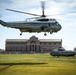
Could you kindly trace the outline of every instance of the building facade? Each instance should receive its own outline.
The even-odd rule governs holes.
[[[53,49],[57,48],[62,47],[62,39],[38,39],[37,37],[33,36],[29,39],[6,39],[5,49],[7,53],[48,53],[52,51]]]

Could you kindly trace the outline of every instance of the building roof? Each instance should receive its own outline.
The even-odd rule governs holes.
[[[29,39],[6,39],[6,42],[25,42]]]
[[[61,39],[39,39],[40,42],[61,42],[63,40]]]
[[[61,39],[39,39],[40,42],[61,42],[63,40]],[[30,39],[6,39],[6,42],[25,42]]]
[[[61,39],[38,39],[37,37],[33,36],[31,37],[29,38],[31,39],[6,39],[6,42],[27,42],[29,40],[34,40],[35,39],[41,42],[61,42],[63,40]]]

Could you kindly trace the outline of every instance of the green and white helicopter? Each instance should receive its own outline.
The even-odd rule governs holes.
[[[45,32],[44,35],[46,36],[47,35],[46,32],[49,32],[51,34],[55,32],[59,32],[57,31],[61,30],[62,26],[55,20],[57,19],[53,19],[47,18],[44,11],[45,7],[45,2],[43,2],[41,3],[42,7],[41,5],[42,9],[42,15],[39,15],[25,12],[15,10],[9,9],[5,9],[7,10],[20,13],[31,15],[36,16],[38,17],[31,18],[25,21],[9,22],[5,22],[1,20],[0,19],[0,24],[3,26],[13,28],[19,29],[21,31],[20,35],[22,35],[22,32],[31,32],[29,33],[34,32],[39,32],[37,33],[41,32]],[[34,20],[31,20],[32,19]]]

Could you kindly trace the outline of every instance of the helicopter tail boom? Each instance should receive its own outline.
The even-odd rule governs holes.
[[[6,26],[7,24],[7,23],[1,20],[0,19],[0,23],[2,26]]]

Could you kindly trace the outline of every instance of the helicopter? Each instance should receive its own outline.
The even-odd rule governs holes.
[[[63,48],[59,48],[52,50],[50,54],[50,55],[59,57],[60,56],[71,56],[75,57],[76,53],[76,51],[67,50]]]
[[[20,11],[10,9],[6,9],[6,10],[16,12],[30,15],[36,16],[38,17],[31,18],[27,20],[23,21],[11,22],[7,22],[0,20],[0,24],[3,26],[13,28],[19,29],[21,33],[19,34],[22,35],[22,32],[31,32],[29,33],[35,32],[40,33],[41,32],[45,32],[44,35],[46,36],[47,35],[46,32],[50,32],[51,35],[53,32],[59,32],[57,31],[61,30],[62,26],[55,20],[57,19],[52,19],[46,18],[45,11],[44,13],[45,7],[45,2],[43,2],[41,3],[42,11],[42,15],[34,14]],[[34,20],[31,20],[32,19]]]

